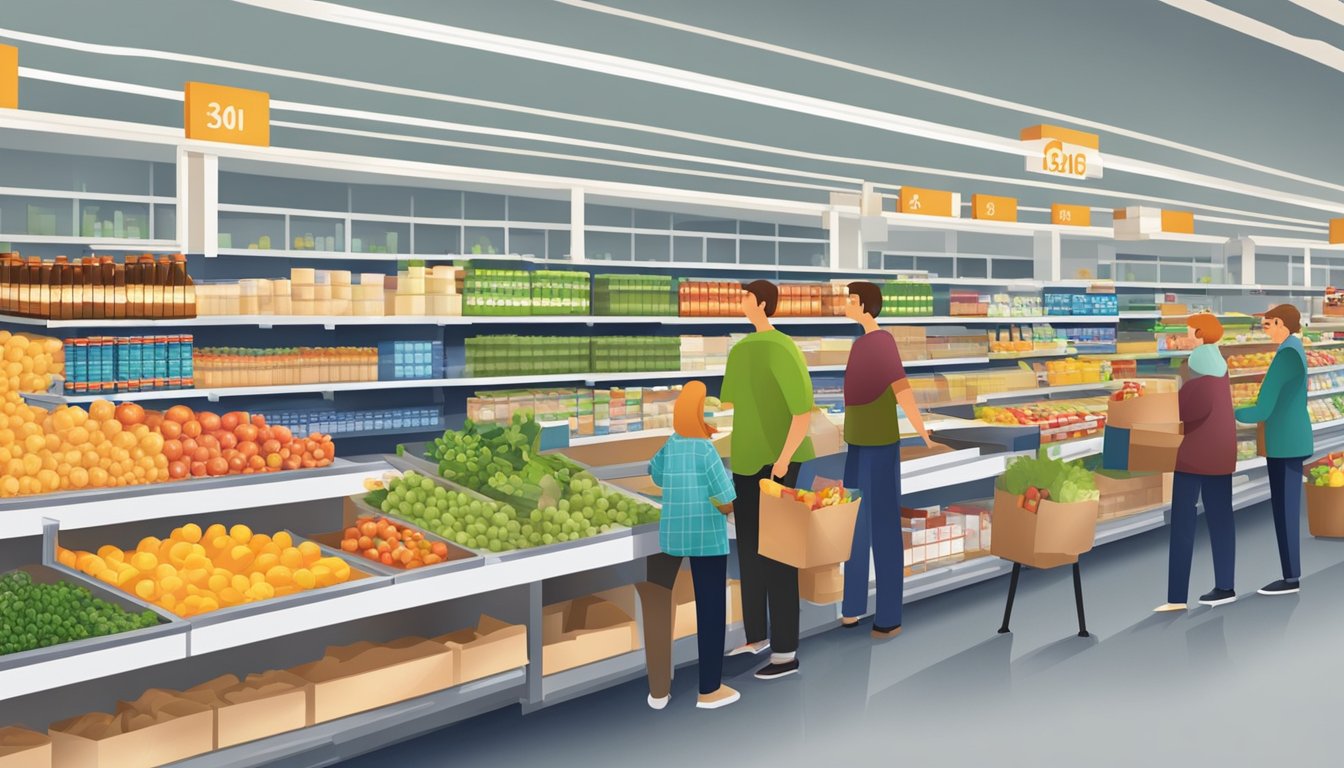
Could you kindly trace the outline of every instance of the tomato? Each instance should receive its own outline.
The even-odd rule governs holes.
[[[194,414],[191,408],[184,405],[173,405],[165,414],[165,419],[181,425],[194,419]]]
[[[260,447],[261,453],[268,455],[280,453],[282,446],[280,442],[274,439],[271,439],[263,442]]]
[[[198,445],[196,449],[193,452],[191,457],[194,462],[199,462],[204,463],[212,457],[211,451],[205,447]]]
[[[345,529],[343,533],[343,538],[347,538],[358,539],[360,535],[358,529],[355,527],[350,527]]]
[[[246,459],[239,455],[236,455],[226,460],[230,473],[241,473],[248,465]]]
[[[291,457],[282,461],[282,468],[286,470],[294,470],[299,469],[302,465],[302,461],[297,457]]]
[[[239,440],[248,441],[256,441],[258,437],[259,431],[255,426],[249,423],[240,424],[233,432]]]
[[[182,433],[185,437],[192,438],[199,437],[204,431],[202,423],[197,420],[190,420],[182,424]]]
[[[363,556],[368,559],[376,561],[379,560],[379,554],[377,550],[372,548],[369,548],[362,551]]]
[[[179,460],[183,454],[183,446],[182,442],[176,439],[166,439],[163,445],[162,452],[167,459],[171,462]],[[168,424],[173,422],[164,422]]]
[[[167,441],[181,436],[182,432],[182,425],[177,422],[169,420],[164,420],[159,426],[159,431]]]
[[[358,542],[361,549],[375,549],[375,544],[372,538],[366,535],[362,535],[358,537]]]
[[[283,460],[280,454],[276,453],[266,455],[265,460],[267,469],[276,470],[281,468]]]
[[[391,554],[387,552],[383,552],[380,556],[380,561],[385,565],[393,565],[393,559]]]
[[[360,532],[365,536],[372,537],[378,535],[379,531],[378,525],[372,521],[366,521],[359,524]]]
[[[343,551],[352,553],[358,551],[358,541],[347,538],[342,540],[341,544],[341,548]]]
[[[247,458],[249,468],[255,470],[261,470],[266,468],[266,461],[260,456],[254,454]]]
[[[221,457],[213,457],[207,463],[207,471],[210,476],[217,476],[227,474],[229,467],[229,463]]]
[[[160,412],[154,411],[147,411],[144,423],[150,430],[158,430],[165,419]]]
[[[293,435],[287,427],[279,425],[270,427],[273,438],[280,442],[282,444],[290,442],[293,438]]]
[[[220,417],[216,414],[206,411],[197,413],[197,418],[204,433],[213,433],[217,431],[221,428],[221,424]]]
[[[236,411],[232,411],[224,414],[221,418],[220,428],[233,432],[239,425],[250,421],[250,416],[246,412]]]
[[[181,479],[186,477],[189,473],[189,468],[186,462],[178,460],[170,461],[169,468],[169,477],[172,479]]]
[[[238,438],[232,433],[222,431],[218,433],[217,441],[222,450],[230,450],[235,448],[239,443]]]
[[[180,440],[184,453],[188,455],[192,454],[195,450],[198,444],[195,440],[189,437],[184,437]]]
[[[190,465],[190,472],[193,477],[204,477],[207,473],[207,468],[205,462],[201,461],[192,461]]]
[[[145,410],[138,404],[129,402],[125,402],[118,405],[115,410],[115,417],[124,426],[128,426],[143,423],[146,417]]]
[[[257,443],[249,441],[240,441],[237,446],[238,450],[246,457],[250,458],[258,455],[260,451]]]
[[[197,440],[198,445],[206,448],[213,452],[220,450],[221,447],[218,438],[213,434],[203,434]]]
[[[266,422],[264,416],[260,414],[255,414],[251,416],[251,423],[258,428],[266,427]]]

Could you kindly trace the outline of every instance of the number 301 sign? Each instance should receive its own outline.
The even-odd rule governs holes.
[[[184,121],[186,137],[190,139],[262,146],[269,146],[269,94],[262,92],[203,83],[190,82],[185,85],[185,106]]]

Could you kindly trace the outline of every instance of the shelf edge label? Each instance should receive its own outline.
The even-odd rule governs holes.
[[[1071,226],[1090,226],[1091,209],[1085,205],[1052,204],[1051,211],[1051,223],[1056,225]]]
[[[0,45],[0,108],[18,109],[18,49],[14,46]]]
[[[898,201],[898,212],[903,213],[931,216],[960,217],[960,193],[904,186],[900,190]]]
[[[187,139],[269,147],[269,93],[200,82],[187,82],[184,87],[184,128]]]
[[[979,220],[984,220],[1017,222],[1017,198],[980,194],[972,194],[972,218]]]

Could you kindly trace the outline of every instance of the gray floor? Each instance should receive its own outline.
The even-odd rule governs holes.
[[[680,671],[669,708],[659,713],[647,709],[642,680],[522,717],[515,708],[494,713],[344,764],[349,767],[531,764],[679,766],[701,761],[709,765],[825,765],[827,760],[879,760],[889,765],[976,766],[1155,766],[1340,765],[1341,674],[1344,670],[1344,542],[1304,539],[1304,592],[1292,597],[1259,597],[1254,590],[1280,575],[1272,522],[1267,504],[1238,512],[1238,603],[1181,614],[1150,614],[1165,597],[1167,531],[1162,529],[1104,547],[1085,557],[1083,577],[1092,639],[1077,638],[1069,571],[1025,572],[1010,635],[997,635],[1008,579],[1000,579],[907,606],[904,635],[876,645],[864,631],[831,631],[803,642],[801,675],[771,683],[755,682],[742,659],[728,659],[726,673],[743,694],[742,702],[715,713],[694,710],[695,670]],[[1213,585],[1206,533],[1201,522],[1191,588],[1194,597]]]

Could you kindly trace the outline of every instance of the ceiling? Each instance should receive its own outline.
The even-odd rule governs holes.
[[[1063,202],[1106,207],[1147,202],[1194,208],[1204,217],[1199,230],[1223,235],[1256,232],[1323,239],[1325,220],[1344,213],[1344,154],[1336,149],[1344,106],[1344,76],[1329,63],[1344,45],[1344,27],[1326,17],[1338,0],[1109,1],[854,0],[826,3],[796,0],[582,2],[578,0],[343,0],[336,6],[302,0],[47,0],[5,3],[0,38],[21,48],[22,108],[180,126],[181,103],[116,87],[101,89],[50,80],[78,76],[177,92],[188,79],[266,90],[274,102],[272,143],[309,149],[824,202],[830,189],[853,189],[861,181],[1012,195],[1028,208]],[[1103,154],[1118,160],[1101,178],[1080,183],[1025,173],[1021,156],[902,131],[922,120],[943,138],[956,130],[1012,141],[1024,126],[1050,121],[1100,133]],[[707,87],[649,82],[666,74],[671,67],[677,81],[708,75],[735,95],[716,95]],[[511,38],[452,45],[435,39],[462,29]],[[562,46],[566,64],[524,58],[539,55],[529,41]],[[1269,40],[1266,28],[1316,41],[1286,48]],[[1176,171],[1134,172],[1138,160]],[[351,9],[379,15],[339,23]],[[785,102],[794,94],[815,100],[789,109]]]

